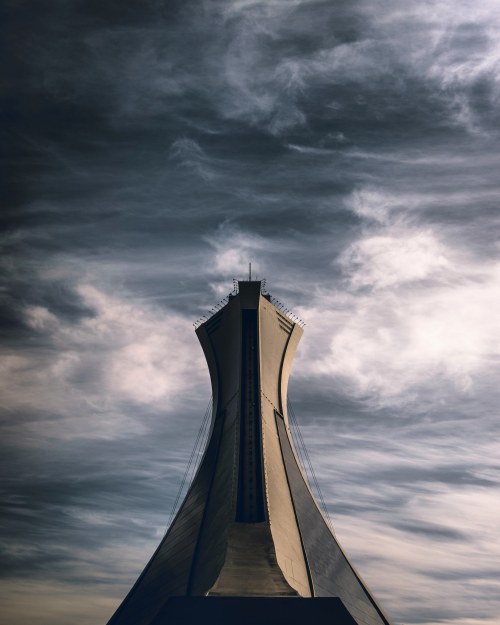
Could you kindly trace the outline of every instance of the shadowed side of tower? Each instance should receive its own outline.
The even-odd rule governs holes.
[[[179,610],[212,610],[214,619],[221,623],[233,622],[229,606],[246,605],[247,614],[259,609],[258,605],[276,606],[277,600],[291,612],[286,623],[292,622],[298,606],[322,622],[320,612],[327,614],[339,609],[338,624],[351,622],[360,625],[381,625],[390,623],[343,552],[318,507],[299,464],[289,432],[286,402],[288,380],[294,355],[303,329],[272,304],[269,296],[262,294],[260,281],[238,282],[238,294],[230,296],[225,306],[196,330],[209,367],[213,394],[213,409],[210,438],[201,463],[186,497],[166,535],[136,583],[111,619],[108,625],[158,625],[182,620]]]

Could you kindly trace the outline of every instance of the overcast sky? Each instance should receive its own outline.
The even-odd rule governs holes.
[[[191,324],[232,289],[232,278],[244,278],[249,260],[270,291],[307,322],[288,389],[340,542],[396,624],[495,625],[500,615],[500,426],[500,208],[500,4],[495,0],[141,0],[38,0],[32,3],[4,0],[1,41],[7,72],[1,84],[3,197],[1,246],[1,545],[0,620],[7,625],[103,625],[134,582],[163,535],[185,466],[210,397],[208,371]]]

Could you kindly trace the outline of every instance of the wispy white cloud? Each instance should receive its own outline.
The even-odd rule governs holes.
[[[287,19],[293,9],[278,2],[264,8],[260,2],[238,3],[225,10],[229,16],[230,42],[224,54],[224,78],[229,89],[221,95],[220,103],[229,117],[245,119],[261,124],[276,132],[305,124],[308,118],[296,97],[311,92],[320,85],[332,87],[348,83],[360,85],[359,102],[364,101],[363,91],[383,80],[398,91],[408,79],[434,90],[434,96],[446,107],[450,120],[472,132],[480,131],[482,120],[474,102],[476,87],[481,84],[490,105],[495,106],[499,96],[498,72],[500,57],[497,33],[500,22],[500,15],[494,1],[478,6],[465,1],[460,3],[446,2],[437,5],[427,2],[411,2],[402,9],[400,3],[385,3],[383,12],[366,1],[352,8],[358,19],[358,39],[344,43],[332,37],[316,49],[307,53],[283,55],[276,59],[266,52],[278,38],[289,41],[306,33],[308,28],[296,21]]]
[[[408,283],[426,279],[432,279],[439,280],[450,266],[450,261],[446,256],[446,250],[431,231],[401,232],[396,228],[390,230],[387,234],[370,236],[354,243],[342,254],[339,261],[349,279],[352,287],[370,287],[374,289],[390,287],[397,287]]]
[[[191,139],[185,138],[175,140],[170,149],[171,157],[178,162],[180,166],[189,170],[204,180],[209,181],[214,180],[217,176],[212,166],[210,160],[197,142]]]
[[[340,257],[339,262],[346,279],[346,291],[317,294],[319,307],[301,309],[300,314],[312,328],[308,355],[303,355],[302,369],[333,377],[341,376],[361,393],[376,393],[381,401],[389,401],[421,388],[451,382],[462,392],[470,391],[481,374],[492,371],[500,362],[500,324],[492,311],[500,307],[500,266],[497,262],[475,264],[471,259],[448,247],[431,229],[421,230],[397,226],[384,228],[384,234],[367,234],[351,244]],[[326,347],[319,334],[327,323],[334,336]]]
[[[263,238],[225,224],[214,233],[205,237],[213,249],[213,259],[209,269],[211,274],[223,277],[224,286],[220,285],[226,292],[228,277],[243,276],[248,273],[248,265],[252,262],[254,277],[261,273],[263,266],[260,258],[264,256],[268,246],[267,241]]]
[[[338,414],[330,415],[319,423],[306,426],[305,435],[313,461],[316,457],[321,470],[318,474],[338,538],[370,586],[377,586],[379,599],[390,605],[391,599],[398,595],[398,619],[402,622],[434,621],[440,618],[452,624],[456,618],[495,620],[496,591],[499,583],[497,560],[499,556],[495,538],[498,519],[496,503],[500,494],[497,439],[482,435],[488,425],[481,421],[485,415],[442,420],[434,414],[431,419],[415,418],[403,425],[401,418],[406,414],[398,409],[392,417],[381,411],[370,414],[365,408],[365,417],[356,421],[356,428],[339,427]],[[423,589],[428,610],[422,611],[414,591],[416,587]],[[484,608],[480,618],[471,603],[474,595]]]
[[[52,437],[101,437],[116,436],[130,429],[140,432],[144,426],[138,421],[121,413],[120,403],[133,402],[139,406],[160,409],[167,412],[194,388],[206,382],[206,374],[201,351],[194,336],[191,321],[174,312],[156,307],[149,302],[134,302],[120,292],[111,293],[89,283],[75,286],[84,306],[93,312],[75,323],[58,316],[42,306],[27,306],[24,311],[26,320],[42,339],[44,347],[30,349],[23,354],[5,354],[2,363],[2,388],[5,410],[41,410],[51,416],[26,425],[26,432],[34,427],[40,432],[44,429]]]
[[[407,215],[409,211],[415,210],[421,202],[421,196],[416,195],[412,196],[408,194],[400,195],[377,188],[364,187],[364,188],[354,190],[345,200],[345,206],[361,217],[370,219],[381,224],[390,224],[401,220],[403,215]]]
[[[128,302],[118,296],[108,295],[90,285],[82,285],[78,290],[84,302],[96,312],[96,316],[82,322],[78,329],[66,328],[62,332],[69,338],[104,347],[107,353],[107,362],[103,370],[107,391],[118,399],[125,398],[139,403],[168,404],[178,399],[188,388],[202,379],[203,364],[201,355],[192,335],[192,323],[181,315]]]

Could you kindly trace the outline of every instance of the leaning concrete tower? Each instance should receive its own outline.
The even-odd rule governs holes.
[[[230,295],[224,307],[199,326],[196,331],[209,367],[213,394],[213,410],[210,435],[201,463],[188,492],[167,533],[141,575],[107,625],[158,625],[194,622],[200,618],[205,623],[301,624],[308,617],[316,623],[372,625],[390,625],[390,621],[379,606],[338,543],[316,502],[300,465],[289,430],[287,408],[287,386],[293,358],[303,330],[290,316],[274,306],[269,295],[263,294],[260,281],[240,281],[234,295]]]

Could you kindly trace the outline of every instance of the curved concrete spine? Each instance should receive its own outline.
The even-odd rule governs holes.
[[[222,411],[227,404],[240,390],[241,366],[241,329],[240,308],[238,298],[231,298],[227,305],[197,329],[196,333],[204,352],[208,367],[211,381],[214,413]]]
[[[283,365],[293,325],[282,316],[276,308],[261,296],[259,315],[260,327],[260,347],[262,438],[267,506],[270,526],[278,563],[288,583],[303,597],[312,596],[306,560],[297,523],[292,499],[282,458],[274,414],[275,409],[279,411],[286,398],[281,397]]]
[[[235,512],[237,474],[235,468],[235,451],[239,436],[237,404],[233,400],[225,411],[223,419],[223,430],[220,443],[217,451],[217,462],[213,475],[193,557],[187,595],[205,595],[215,582],[225,561],[226,550],[229,533]]]
[[[241,339],[241,317],[239,304],[236,297],[197,330],[197,335],[204,351],[209,369],[214,400],[213,410],[215,416],[214,423],[223,418],[224,424],[217,453],[217,463],[211,477],[210,487],[193,557],[190,576],[186,595],[205,595],[216,581],[224,562],[230,528],[235,515],[237,496],[240,423]]]
[[[314,596],[322,597],[339,596],[359,625],[390,625],[390,621],[376,603],[368,589],[349,561],[324,519],[312,496],[292,450],[292,445],[284,423],[280,416],[276,416],[282,452],[294,501],[298,524],[308,557],[309,567],[314,589]]]
[[[282,362],[282,366],[280,374],[280,406],[279,411],[285,418],[285,422],[288,427],[288,417],[287,400],[288,384],[293,362],[298,345],[302,337],[303,331],[299,325],[295,324],[290,335],[285,353]]]

